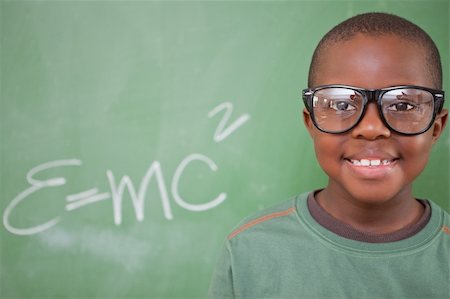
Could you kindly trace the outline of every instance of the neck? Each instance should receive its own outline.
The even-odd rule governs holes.
[[[390,233],[401,229],[418,221],[424,211],[424,207],[412,196],[411,187],[406,188],[393,197],[381,202],[365,202],[355,198],[346,192],[329,184],[325,189],[316,194],[316,198],[319,205],[326,211],[335,218],[351,226],[360,231],[381,234]]]

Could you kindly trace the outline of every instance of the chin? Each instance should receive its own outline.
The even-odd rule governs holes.
[[[347,191],[355,201],[361,204],[374,206],[375,205],[384,205],[392,200],[400,193],[399,190],[390,190],[387,188],[381,188],[377,186],[372,187],[374,188],[364,188],[355,190],[351,189],[347,189]]]

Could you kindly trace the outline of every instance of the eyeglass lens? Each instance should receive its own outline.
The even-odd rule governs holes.
[[[412,88],[402,88],[388,91],[383,93],[381,97],[381,108],[384,119],[390,128],[402,133],[411,134],[418,133],[426,129],[432,120],[434,108],[434,100],[433,95],[429,92],[424,90]],[[341,132],[349,129],[355,125],[359,120],[364,109],[364,95],[356,90],[345,88],[330,87],[322,89],[316,91],[313,96],[313,108],[315,121],[318,127],[323,130],[331,133],[336,132]]]

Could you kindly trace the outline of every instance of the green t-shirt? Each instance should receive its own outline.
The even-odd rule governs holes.
[[[450,298],[450,216],[438,206],[431,202],[431,217],[425,227],[413,236],[400,241],[385,243],[366,243],[341,237],[319,225],[309,212],[306,199],[309,194],[304,194],[276,206],[258,213],[244,221],[228,238],[221,258],[215,271],[209,292],[209,298],[375,298]]]

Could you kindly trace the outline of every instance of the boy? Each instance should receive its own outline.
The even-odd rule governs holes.
[[[318,162],[329,177],[328,185],[324,189],[301,195],[287,202],[261,212],[245,221],[229,235],[225,250],[210,287],[211,298],[450,298],[450,216],[431,201],[415,199],[412,194],[412,183],[425,166],[433,144],[438,140],[445,126],[448,112],[443,107],[442,74],[439,54],[434,43],[422,29],[402,18],[385,13],[369,13],[356,16],[341,23],[324,36],[314,53],[309,74],[309,88],[303,91],[305,106],[303,113],[304,122],[313,140]]]

